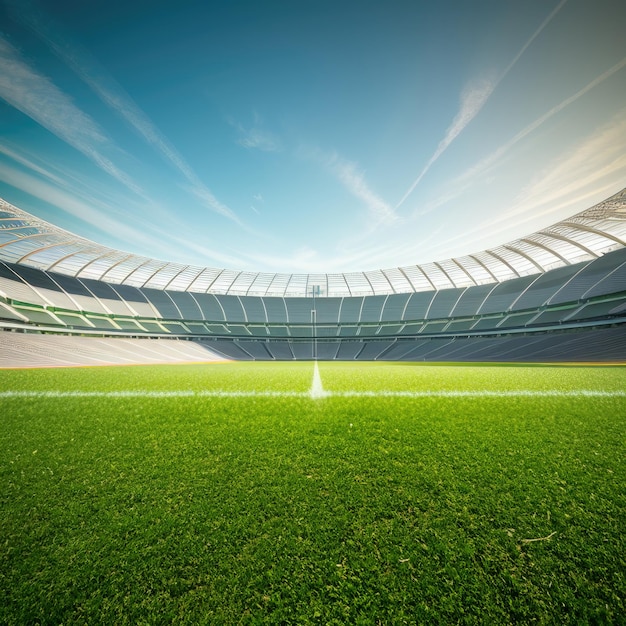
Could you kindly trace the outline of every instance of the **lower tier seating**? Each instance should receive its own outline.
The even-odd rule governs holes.
[[[51,367],[175,363],[221,361],[228,357],[212,350],[210,345],[198,342],[166,339],[153,340],[147,339],[92,337],[0,331],[0,368],[31,367]]]
[[[236,340],[220,339],[199,341],[226,358],[266,360],[313,360],[315,353],[320,360],[440,361],[461,362],[554,362],[566,361],[589,362],[609,362],[626,360],[626,323],[615,327],[583,328],[575,330],[465,337],[401,338],[394,340],[361,340],[356,338],[342,341],[336,339],[312,341],[282,340]]]

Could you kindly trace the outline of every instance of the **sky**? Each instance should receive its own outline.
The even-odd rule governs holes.
[[[26,211],[100,244],[163,260],[248,271],[311,273],[361,271],[415,264],[472,253],[527,235],[598,203],[626,186],[626,4],[621,0],[451,0],[437,2],[413,0],[184,1],[140,0],[0,0],[0,196]]]

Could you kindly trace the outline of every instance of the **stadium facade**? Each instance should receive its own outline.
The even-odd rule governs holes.
[[[0,331],[0,366],[39,364],[83,364],[103,362],[196,361],[220,358],[255,360],[331,359],[350,360],[473,361],[610,361],[626,359],[626,189],[599,204],[536,233],[479,253],[425,264],[374,271],[332,274],[280,274],[247,272],[170,263],[111,249],[74,235],[0,200]]]

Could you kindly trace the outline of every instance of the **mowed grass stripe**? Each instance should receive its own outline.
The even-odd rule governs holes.
[[[12,390],[0,392],[0,398],[123,398],[235,398],[310,398],[316,400],[329,397],[346,398],[468,398],[560,397],[566,398],[603,397],[626,397],[626,391],[580,390],[514,390],[504,391],[482,390],[471,391],[461,390],[388,391],[383,390],[369,391],[330,391],[314,389],[308,392],[290,391],[231,391],[225,390],[187,391],[183,390],[163,391],[144,390],[128,391],[60,391],[50,390],[40,391]]]

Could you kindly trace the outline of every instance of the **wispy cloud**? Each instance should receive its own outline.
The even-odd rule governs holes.
[[[72,100],[46,77],[30,67],[12,45],[0,35],[0,97],[90,159],[100,168],[137,194],[145,198],[145,191],[102,152],[113,147],[105,133],[94,120],[75,105]]]
[[[169,233],[169,239],[176,245],[171,249],[176,251],[177,258],[181,258],[181,250],[186,254],[193,252],[197,262],[208,262],[213,266],[220,268],[239,269],[249,269],[249,263],[237,254],[228,254],[218,251],[215,245],[210,245],[208,241],[206,245],[197,244],[189,239],[191,238],[181,236],[177,233]],[[189,260],[183,258],[181,261],[186,263]]]
[[[432,166],[482,109],[498,85],[509,73],[527,49],[565,4],[568,0],[561,0],[558,4],[524,44],[512,60],[498,77],[494,79],[485,79],[468,85],[461,94],[461,100],[459,110],[452,123],[448,128],[444,137],[439,144],[434,153],[398,203],[395,208],[398,209],[412,193]]]
[[[518,61],[527,49],[562,8],[568,0],[561,0],[559,3],[545,19],[542,23],[532,35],[525,43],[499,77],[498,82],[500,82],[509,72]]]
[[[52,21],[35,2],[24,0],[17,1],[9,1],[15,17],[40,37],[66,65],[72,69],[92,90],[101,100],[121,117],[164,159],[183,175],[192,194],[208,208],[238,223],[240,218],[227,206],[218,200],[199,178],[192,168],[125,91],[93,58],[89,53],[61,33],[61,28]]]
[[[570,211],[571,207],[584,208],[589,198],[595,197],[596,201],[603,199],[610,189],[613,193],[623,186],[626,179],[626,108],[623,108],[611,121],[556,160],[536,176],[530,184],[524,188],[510,208],[499,218],[504,221],[531,213],[534,218],[556,214],[565,210]]]
[[[377,251],[372,249],[361,249],[343,253],[330,254],[326,251],[319,250],[306,245],[280,254],[251,253],[246,255],[255,268],[263,268],[263,271],[272,272],[325,273],[345,272],[352,268],[365,268],[374,269],[377,263],[388,256],[389,248],[379,255]]]
[[[92,200],[88,202],[81,200],[78,194],[69,192],[53,183],[54,176],[47,176],[48,180],[42,179],[40,170],[36,170],[37,176],[0,161],[0,177],[11,182],[11,185],[46,203],[54,206],[66,213],[95,228],[109,236],[129,243],[150,245],[154,240],[146,234],[146,228],[133,228],[127,220],[119,220],[114,217],[112,208]]]
[[[242,146],[249,149],[255,149],[267,152],[275,152],[280,150],[281,146],[280,142],[276,136],[268,131],[258,128],[253,128],[247,129],[240,125],[237,125],[239,136],[237,143]]]
[[[254,268],[269,272],[338,273],[373,270],[413,264],[417,262],[430,260],[429,253],[431,244],[438,242],[445,230],[445,225],[408,239],[405,231],[400,230],[396,232],[388,233],[383,237],[373,235],[366,241],[347,246],[334,246],[330,248],[321,248],[302,245],[291,250],[283,245],[272,253],[266,254],[254,251],[244,253]],[[414,233],[420,233],[420,229],[416,226]]]
[[[18,163],[22,166],[53,182],[58,185],[62,185],[64,181],[61,177],[42,166],[36,163],[27,156],[4,144],[0,143],[0,154],[5,156],[11,161]]]
[[[237,143],[244,148],[258,150],[266,152],[276,152],[282,150],[282,144],[278,136],[265,128],[261,116],[256,112],[254,112],[253,126],[249,127],[244,126],[241,122],[237,121],[231,117],[227,118],[228,123],[237,130]]]
[[[528,125],[490,155],[462,174],[459,180],[468,180],[486,171],[495,164],[516,144],[538,128],[555,115],[576,101],[617,72],[626,67],[626,58],[624,58],[606,71],[594,79],[581,89],[574,94],[553,107],[548,111]]]
[[[502,162],[503,157],[519,142],[535,131],[550,119],[616,73],[626,67],[626,57],[590,82],[574,94],[556,105],[529,124],[490,154],[472,166],[457,177],[446,184],[446,188],[439,194],[436,199],[420,207],[416,215],[424,215],[457,198],[465,192],[497,165]]]
[[[243,226],[238,216],[231,211],[230,208],[225,205],[218,200],[207,187],[202,184],[194,184],[192,180],[189,185],[183,185],[183,188],[194,196],[206,206],[237,223]]]
[[[364,173],[355,162],[345,159],[336,152],[326,153],[319,150],[315,150],[309,154],[327,169],[343,186],[350,194],[364,203],[374,224],[394,222],[398,217],[393,208],[372,189],[366,179]]]
[[[162,226],[167,220],[146,221],[140,217],[145,214],[145,207],[138,211],[139,218],[135,219],[134,212],[119,211],[120,205],[127,209],[130,203],[121,197],[110,201],[104,201],[95,197],[93,193],[85,193],[72,185],[68,185],[67,180],[5,146],[0,145],[0,154],[10,158],[11,164],[0,160],[0,179],[10,181],[11,185],[48,205],[52,205],[71,217],[72,222],[81,222],[100,232],[113,246],[129,252],[152,256],[156,240],[160,254],[165,255],[168,261],[189,262],[185,256],[193,253],[196,258],[228,267],[245,267],[248,263],[241,257],[218,252],[208,239],[205,245],[194,243],[185,231],[184,225],[180,228],[166,228]],[[72,239],[75,227],[69,226],[68,239]],[[99,237],[97,246],[103,245]]]
[[[461,96],[461,102],[459,110],[452,123],[447,130],[444,138],[442,139],[437,148],[417,177],[398,203],[396,209],[400,207],[410,195],[433,165],[447,149],[450,145],[481,110],[495,88],[497,82],[490,80],[484,80],[474,84],[469,85],[464,91]]]
[[[490,215],[487,222],[478,222],[460,235],[449,238],[446,243],[450,250],[461,240],[466,241],[472,236],[476,249],[496,245],[508,236],[519,237],[525,223],[532,224],[526,232],[534,232],[543,219],[544,225],[548,225],[584,209],[623,188],[626,175],[626,108],[624,108],[607,124],[554,160],[545,168],[513,199],[508,207],[497,215]]]
[[[258,204],[264,204],[264,199],[261,193],[258,193],[253,195],[253,200],[256,202],[250,206],[251,209],[255,214],[260,215],[260,212],[255,205]]]
[[[313,270],[311,268],[319,268],[320,264],[320,252],[308,246],[301,246],[290,252],[286,251],[282,254],[268,254],[252,252],[246,255],[256,268],[263,268],[263,271],[274,272],[308,272]]]
[[[99,207],[108,218],[117,215],[120,221],[125,222],[135,220],[140,221],[147,213],[156,221],[171,223],[171,216],[164,211],[161,206],[149,199],[136,197],[107,183],[106,180],[94,179],[84,174],[79,174],[71,167],[52,157],[47,158],[41,153],[33,154],[21,146],[17,147],[4,139],[0,144],[0,156],[4,156],[11,164],[17,165],[57,186],[61,190],[69,194],[93,207]],[[22,190],[29,194],[29,189],[27,185]],[[7,179],[8,184],[16,183],[11,179]]]

